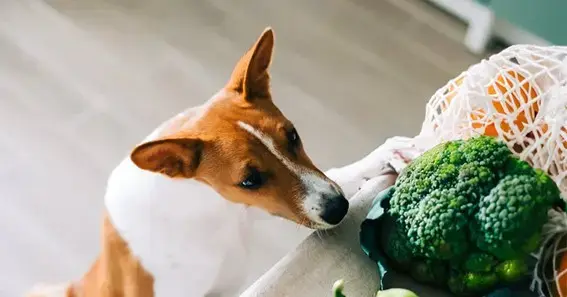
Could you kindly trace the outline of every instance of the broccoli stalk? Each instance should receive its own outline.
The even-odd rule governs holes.
[[[340,279],[342,280],[337,280],[334,284],[332,289],[333,295],[333,297],[347,297],[343,294],[344,284],[344,280]]]
[[[376,296],[377,297],[418,297],[415,293],[409,290],[400,288],[391,288],[393,289],[383,290],[378,292]]]
[[[383,290],[379,291],[376,296],[377,297],[418,297],[415,293],[406,289],[396,288],[392,288],[394,289]],[[344,279],[343,281],[342,279],[335,282],[332,289],[333,293],[333,297],[347,297],[343,294],[344,284]]]

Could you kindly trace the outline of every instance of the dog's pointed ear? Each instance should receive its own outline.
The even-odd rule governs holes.
[[[271,63],[274,46],[274,34],[272,29],[267,27],[255,43],[238,62],[234,69],[227,86],[228,89],[241,93],[247,101],[252,101],[261,98],[269,98],[270,79],[268,69]]]
[[[194,176],[201,160],[204,144],[203,140],[190,138],[171,138],[152,141],[144,143],[136,147],[132,152],[130,157],[133,163],[141,169],[164,174],[170,177],[181,177],[190,178]]]

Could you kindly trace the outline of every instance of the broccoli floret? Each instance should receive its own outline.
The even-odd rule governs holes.
[[[494,269],[494,267],[497,262],[494,256],[486,253],[481,253],[477,252],[469,254],[464,264],[464,270],[472,272],[489,272]]]
[[[467,197],[460,195],[456,189],[443,189],[433,191],[424,199],[419,204],[414,215],[406,221],[406,226],[410,244],[413,248],[415,254],[424,256],[435,259],[447,259],[464,254],[468,247],[465,230],[467,226],[466,208],[469,207]]]
[[[394,226],[388,226],[382,230],[382,241],[390,243],[384,248],[385,254],[390,258],[394,260],[397,267],[404,270],[409,267],[411,262],[412,262],[413,256],[409,247],[408,242],[409,238],[408,238],[407,234],[403,233],[401,228]]]
[[[495,270],[497,275],[498,275],[499,279],[503,280],[507,282],[514,282],[520,280],[524,277],[529,273],[528,265],[524,259],[517,259],[513,260],[508,260],[501,263],[497,266]]]
[[[536,244],[529,242],[534,240],[534,234],[538,235],[542,226],[547,220],[547,212],[554,202],[545,189],[545,185],[540,182],[535,173],[528,175],[506,175],[489,194],[480,199],[479,210],[475,215],[476,222],[475,226],[480,229],[473,234],[478,235],[476,239],[479,248],[495,255],[502,260],[514,259],[523,255],[534,251],[538,247],[537,240],[540,236],[535,236]]]
[[[454,272],[449,279],[447,283],[450,290],[455,294],[459,296],[475,296],[479,294],[489,290],[497,284],[499,280],[497,276],[493,273],[473,272]]]
[[[491,137],[481,136],[474,138],[443,143],[426,152],[408,165],[398,178],[392,192],[388,214],[393,218],[395,229],[385,242],[385,249],[387,256],[404,263],[413,262],[412,275],[427,283],[440,278],[434,272],[430,263],[445,263],[441,267],[450,267],[453,275],[445,282],[453,292],[462,295],[482,291],[500,282],[509,282],[523,276],[529,254],[538,248],[542,226],[547,220],[548,209],[560,201],[559,190],[553,180],[542,171],[515,157],[505,144]]]
[[[449,276],[449,271],[448,266],[446,263],[439,261],[427,259],[423,260],[414,262],[410,270],[410,273],[413,278],[423,283],[440,284],[444,284],[447,280]]]
[[[515,158],[510,158],[506,165],[506,173],[489,194],[481,198],[479,204],[479,210],[476,214],[474,227],[478,228],[472,232],[476,237],[478,247],[495,255],[501,260],[515,259],[525,254],[534,252],[539,247],[541,227],[548,219],[548,210],[557,202],[559,195],[559,190],[555,183],[542,171],[531,168],[527,163]]]
[[[480,136],[462,142],[462,146],[461,151],[467,163],[474,163],[479,166],[483,166],[498,171],[507,161],[512,155],[512,153],[504,143],[495,138],[484,136]]]

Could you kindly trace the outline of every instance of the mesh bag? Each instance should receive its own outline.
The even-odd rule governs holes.
[[[440,142],[458,139],[464,139],[481,134],[497,137],[507,143],[508,147],[519,157],[532,165],[545,171],[551,176],[560,188],[563,199],[567,196],[567,47],[556,46],[546,47],[527,45],[514,45],[471,67],[437,91],[426,105],[426,114],[420,134],[414,138],[415,145],[425,150]],[[567,214],[550,210],[550,221],[544,228],[544,242],[541,249],[535,257],[539,259],[531,288],[542,296],[554,296],[567,297],[567,258],[563,259],[563,254],[567,249]]]

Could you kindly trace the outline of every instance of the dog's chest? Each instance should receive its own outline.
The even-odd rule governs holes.
[[[125,160],[115,171],[110,178],[105,202],[113,225],[128,244],[132,253],[139,258],[142,265],[154,278],[154,296],[159,297],[171,297],[202,296],[213,293],[217,296],[235,296],[246,275],[246,246],[249,224],[246,208],[229,202],[221,198],[211,189],[195,181],[178,181],[141,171]]]

